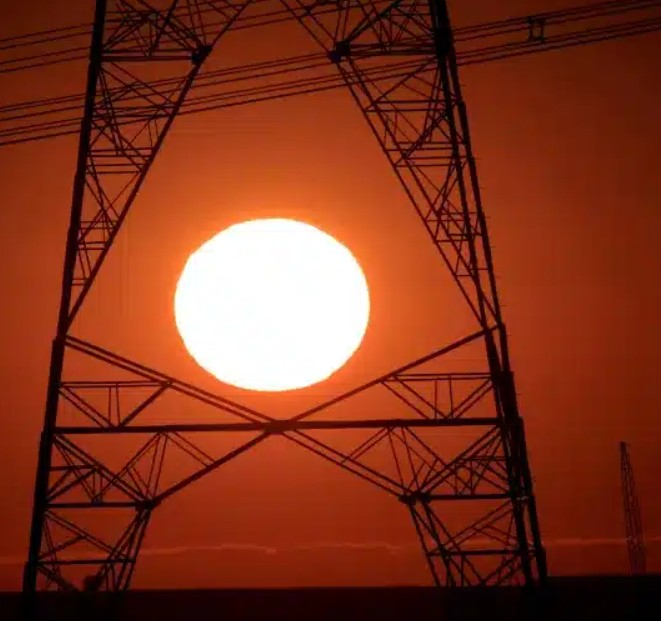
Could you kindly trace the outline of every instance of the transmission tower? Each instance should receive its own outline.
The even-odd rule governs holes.
[[[266,5],[256,0],[170,0],[159,3],[140,0],[97,0],[95,13],[63,271],[61,302],[53,343],[43,428],[40,441],[29,550],[23,586],[28,595],[39,589],[123,591],[129,587],[148,524],[162,502],[274,435],[283,437],[375,485],[401,503],[410,515],[435,583],[440,586],[536,584],[545,580],[547,569],[541,541],[522,418],[519,413],[464,101],[458,75],[458,54],[445,0],[373,0],[362,2],[279,0],[278,8],[308,31],[357,104],[461,295],[475,331],[396,370],[285,420],[278,420],[73,336],[74,322],[128,214],[176,116],[184,110],[187,98],[214,46],[231,30],[247,26],[253,7]],[[468,45],[496,33],[495,45],[463,51],[465,62],[479,62],[485,53],[493,58],[582,42],[580,36],[555,39],[549,29],[562,21],[555,12],[550,18],[508,20],[496,28],[482,26],[464,37]],[[383,418],[320,418],[360,394],[380,391],[393,407]],[[218,422],[195,423],[187,415],[174,422],[157,414],[173,398],[214,409]],[[239,438],[231,449],[211,454],[197,440],[204,432]],[[348,448],[341,431],[364,434],[364,440]],[[458,431],[451,442],[434,443],[433,437]],[[407,61],[396,73],[386,71],[398,57]],[[523,41],[503,43],[503,38],[524,33]],[[601,14],[610,17],[613,3],[607,2]],[[166,476],[168,464],[177,466]]]
[[[641,513],[635,483],[634,473],[629,454],[629,448],[626,442],[622,441],[620,445],[621,478],[622,484],[622,494],[626,537],[630,570],[634,576],[646,573],[646,553],[641,518]]]

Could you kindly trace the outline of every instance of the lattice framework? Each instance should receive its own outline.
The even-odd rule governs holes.
[[[44,427],[41,439],[30,546],[24,584],[29,593],[37,588],[125,590],[129,586],[144,535],[153,511],[166,499],[273,435],[282,436],[395,496],[409,511],[436,585],[533,584],[545,579],[546,570],[523,431],[508,354],[506,333],[499,305],[488,238],[447,8],[444,0],[281,2],[323,49],[344,80],[463,297],[477,331],[399,369],[286,420],[278,420],[77,338],[71,332],[75,319],[173,122],[212,48],[251,6],[251,0],[173,0],[160,10],[144,0],[98,0],[65,259],[61,307],[53,347]],[[322,419],[318,416],[360,395],[381,389],[401,416],[350,420]],[[214,409],[223,421],[213,423],[147,422],[146,414],[170,398],[183,398]],[[388,80],[374,80],[375,70],[401,56],[410,61],[406,71]],[[227,450],[212,454],[197,440],[206,432],[232,439]],[[481,368],[455,369],[455,353],[481,351]],[[439,445],[438,434],[450,428],[467,430],[463,444]],[[347,446],[342,429],[365,434],[357,446]],[[64,376],[64,359],[78,359],[76,378]]]

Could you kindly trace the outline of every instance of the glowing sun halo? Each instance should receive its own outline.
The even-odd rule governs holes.
[[[326,379],[349,359],[361,343],[369,318],[369,294],[366,280],[361,268],[349,250],[331,236],[312,226],[298,221],[282,219],[265,219],[244,222],[225,229],[198,248],[189,258],[179,279],[175,296],[175,321],[187,350],[200,365],[221,381],[242,388],[265,391],[280,391],[304,387]]]

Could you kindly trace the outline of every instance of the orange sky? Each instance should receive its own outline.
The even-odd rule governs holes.
[[[346,93],[331,93],[178,119],[74,331],[76,334],[185,379],[283,416],[354,386],[440,346],[465,328],[435,252],[359,113]],[[648,538],[661,537],[661,502],[655,476],[661,469],[661,394],[655,372],[661,367],[658,315],[661,304],[661,213],[658,195],[661,88],[658,71],[659,34],[466,68],[462,73],[521,406],[525,418],[543,536],[547,540],[551,574],[625,571],[617,441],[629,440]],[[406,511],[381,492],[276,439],[180,494],[157,511],[136,576],[135,586],[249,586],[333,584],[427,584],[429,577]],[[268,399],[216,384],[186,356],[175,330],[172,309],[173,287],[188,254],[214,233],[236,221],[263,216],[292,216],[320,227],[345,243],[363,265],[372,293],[372,320],[362,348],[336,377],[300,393]],[[0,252],[2,304],[0,375],[0,516],[0,589],[17,588],[26,548],[38,435],[41,427],[50,342],[54,330],[76,141],[67,139],[0,149]],[[0,37],[90,20],[90,2],[0,3]],[[0,105],[31,96],[77,92],[83,89],[84,66],[73,66],[0,78]],[[458,25],[568,5],[564,2],[502,1],[497,9],[481,0],[468,13],[455,12]],[[283,38],[273,34],[252,40],[246,53],[244,39],[227,40],[226,53],[232,64],[254,54],[283,53]],[[649,569],[661,571],[661,546],[650,544]],[[287,37],[287,46],[295,48],[299,39]]]

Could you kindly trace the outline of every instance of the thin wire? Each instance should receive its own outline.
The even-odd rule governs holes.
[[[533,16],[512,18],[495,22],[455,29],[455,41],[465,41],[489,35],[504,35],[519,31],[521,27],[533,19],[548,25],[555,25],[590,18],[621,14],[627,12],[658,6],[660,0],[609,0],[597,4],[540,13]],[[62,50],[0,60],[0,74],[45,67],[67,62],[86,60],[87,45],[68,48]],[[0,39],[0,52],[27,46],[39,46],[56,41],[90,35],[91,24],[80,24],[73,26],[41,31]],[[285,8],[256,15],[240,15],[231,30],[241,30],[272,25],[296,19],[297,15],[305,12],[303,8],[295,7],[292,12]],[[201,7],[199,11],[200,16],[210,13],[216,14],[220,11],[215,6],[227,7],[227,2],[216,3],[212,6]],[[337,8],[331,7],[314,12],[316,18],[331,14],[337,13]],[[112,12],[108,25],[123,23],[123,17],[121,13]],[[225,25],[226,19],[205,22],[205,29]],[[272,2],[272,0],[249,0],[249,7]],[[375,6],[386,4],[389,0],[376,0]],[[53,55],[58,58],[49,60]],[[119,18],[112,18],[116,14]]]
[[[246,64],[213,71],[199,76],[195,86],[196,90],[212,85],[268,77],[301,69],[308,69],[328,66],[327,56],[322,53],[309,54]],[[81,94],[77,94],[1,106],[0,107],[0,116],[5,113],[19,111],[37,107],[46,106],[50,107],[61,103],[79,102],[85,97]],[[149,82],[149,89],[170,86],[180,82],[180,77],[156,80]],[[138,92],[131,96],[122,97],[123,103],[132,99],[142,99],[141,94]],[[111,89],[110,94],[120,93],[121,88]],[[16,117],[0,118],[3,122]],[[269,69],[279,70],[265,73]],[[251,73],[257,75],[244,75]]]
[[[184,104],[180,114],[184,114],[247,104],[262,101],[285,98],[306,93],[320,92],[347,86],[344,80],[339,74],[309,78],[300,78],[265,87],[257,86],[225,92],[193,97]],[[76,133],[81,119],[77,116],[64,119],[23,125],[0,132],[0,145],[7,145]],[[400,77],[420,60],[406,61],[393,66],[377,67],[366,70],[364,75],[374,81],[378,81]],[[33,135],[36,130],[44,133]],[[126,124],[133,121],[127,120]]]
[[[28,70],[67,62],[85,60],[88,47],[84,45],[56,51],[37,53],[25,56],[11,57],[0,61],[0,75],[23,70]],[[62,40],[84,36],[88,37],[92,25],[86,25],[82,31],[80,26],[43,31],[0,40],[4,45],[0,46],[0,51],[12,50],[20,47],[37,46],[42,46],[57,40]],[[296,15],[292,15],[287,9],[280,9],[256,15],[239,16],[231,30],[240,30],[271,25],[296,19]],[[205,21],[205,29],[223,26],[227,23],[227,18],[213,21]],[[217,14],[219,11],[213,7],[204,7],[199,10],[198,15],[209,13]],[[109,17],[108,24],[118,26],[123,23],[123,19]],[[249,4],[253,6],[266,3],[273,0],[250,0]],[[332,8],[323,11],[318,14],[336,13],[336,9]],[[33,40],[37,35],[42,38]],[[220,3],[226,8],[226,3]],[[48,57],[58,57],[52,60]],[[55,34],[59,36],[49,36]]]
[[[87,29],[76,34],[70,34],[43,38],[36,41],[28,41],[19,43],[4,45],[0,45],[0,51],[11,50],[26,47],[40,45],[48,43],[52,43],[58,41],[62,41],[74,38],[81,38],[85,37],[85,39],[89,38],[90,30]]]
[[[88,46],[81,46],[77,47],[61,50],[55,50],[47,52],[43,52],[36,54],[8,59],[4,60],[0,60],[0,65],[6,65],[11,63],[20,62],[39,59],[45,57],[58,56],[64,54],[75,52],[84,52],[88,50]]]
[[[265,87],[254,87],[221,93],[196,96],[185,103],[181,111],[182,114],[205,111],[294,96],[302,94],[324,91],[345,86],[345,82],[340,78],[334,81],[327,77],[316,77],[312,78],[293,80]],[[29,124],[0,131],[0,145],[7,145],[76,133],[81,118],[77,116],[46,122]],[[500,50],[498,55],[486,56],[488,49],[476,51],[460,59],[460,64],[471,64],[526,54],[541,50],[537,46],[520,49]],[[633,25],[645,27],[641,30],[633,28],[628,24],[620,27],[616,33],[600,32],[595,40],[600,41],[649,32],[661,29],[661,18]],[[545,49],[551,49],[587,43],[592,39],[570,41],[566,38]],[[386,74],[372,77],[373,81],[388,79],[396,74]],[[366,77],[370,77],[369,73],[375,69],[365,70]],[[390,67],[380,67],[375,70],[386,70]],[[210,82],[207,86],[213,86],[219,82]]]
[[[185,102],[181,112],[185,114],[333,89],[347,85],[338,74],[309,76],[310,72],[333,67],[322,52],[254,63],[217,70],[200,76],[196,82],[192,97]],[[0,145],[41,139],[75,133],[80,123],[80,105],[83,95],[76,94],[0,106],[0,124],[24,119],[30,122],[0,130]],[[544,40],[542,45],[536,40],[487,45],[460,53],[459,63],[463,65],[518,56],[535,52],[646,33],[661,29],[661,17],[554,35]],[[628,11],[661,5],[661,0],[613,0],[596,5],[543,14],[554,18],[557,23],[576,21],[577,15],[594,17],[615,14],[615,7]],[[530,18],[516,18],[491,24],[484,24],[456,30],[458,41],[476,38],[479,31],[482,37],[491,37],[525,31],[530,25]],[[179,84],[181,77],[156,80],[144,85],[132,85],[136,89],[132,95],[127,95],[122,88],[110,89],[105,96],[119,95],[121,106],[144,99],[144,88],[152,92]],[[397,77],[396,70],[404,65],[391,64],[365,69],[365,77],[374,81]],[[219,92],[204,92],[217,87],[226,88],[229,84],[251,82],[265,78],[284,78],[293,73],[308,76],[282,80],[270,85],[252,85]],[[57,117],[47,120],[35,121],[45,117]],[[264,3],[269,0],[253,0]],[[168,95],[161,91],[164,98]]]
[[[10,37],[0,38],[0,51],[34,45],[40,45],[45,43],[84,36],[88,37],[92,27],[92,23],[85,23],[54,29],[38,31]],[[280,9],[255,15],[245,14],[239,16],[234,29],[266,25],[270,23],[261,21],[272,17],[279,18],[285,16],[287,20],[293,20],[297,18],[287,8]],[[228,9],[228,2],[216,2],[214,6],[200,7],[195,16],[203,16],[209,13],[222,14],[219,8]],[[124,23],[124,14],[118,11],[109,11],[106,23],[108,27],[117,26]],[[252,7],[273,2],[273,0],[249,0],[245,3],[237,3],[231,6],[238,8],[244,4]],[[204,21],[205,28],[227,24],[227,18],[214,21]],[[337,8],[333,7],[319,11],[314,15],[321,15],[333,13],[337,13]],[[382,4],[389,0],[376,0],[376,4]],[[253,25],[242,25],[252,21],[260,21]],[[294,10],[299,13],[304,12],[303,8]]]
[[[60,34],[66,32],[71,32],[77,30],[84,29],[85,33],[89,33],[91,30],[91,23],[81,24],[64,27],[61,28],[38,31],[10,37],[0,38],[0,44],[21,41],[25,39],[32,38],[39,36],[55,34]],[[82,33],[75,33],[67,36],[77,36]]]
[[[661,4],[658,0],[607,0],[602,2],[552,11],[544,12],[522,17],[516,17],[498,21],[479,24],[455,29],[454,34],[455,41],[465,41],[474,38],[470,35],[485,36],[495,30],[499,31],[498,34],[508,34],[512,32],[507,26],[515,26],[518,32],[520,26],[528,24],[532,21],[543,22],[547,25],[557,25],[585,19],[592,17],[601,17],[613,14],[621,14],[632,11],[649,8],[653,8]]]

